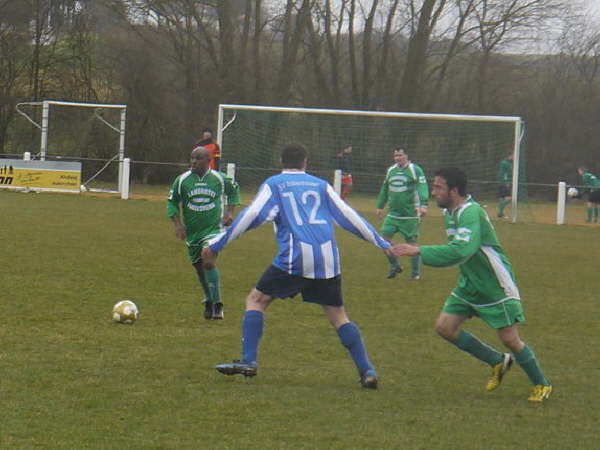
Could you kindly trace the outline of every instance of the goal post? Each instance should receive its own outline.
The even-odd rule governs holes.
[[[44,162],[47,158],[68,159],[87,159],[82,156],[82,148],[74,148],[69,150],[67,155],[57,154],[50,155],[49,150],[49,145],[54,142],[51,130],[51,125],[60,120],[52,117],[57,114],[57,108],[93,110],[86,120],[95,120],[119,135],[117,151],[110,157],[86,158],[103,164],[101,168],[95,167],[83,182],[83,186],[94,180],[115,161],[117,165],[117,176],[116,189],[97,189],[91,188],[90,190],[114,192],[122,193],[124,189],[124,183],[129,183],[129,179],[125,179],[126,174],[124,169],[127,104],[109,104],[45,100],[40,102],[21,102],[16,105],[17,112],[23,116],[40,131],[40,139],[38,159]],[[119,123],[115,125],[102,116],[105,110],[116,112],[117,117],[112,120]],[[41,114],[31,114],[24,111],[25,107],[41,108]],[[71,141],[80,142],[81,135],[86,132],[80,128],[72,132],[80,136],[71,139]],[[62,121],[67,122],[72,120],[67,114]],[[53,131],[59,128],[68,128],[64,125],[53,127]],[[55,146],[57,149],[64,146],[62,141]]]
[[[509,155],[513,155],[513,171],[511,220],[516,223],[518,207],[527,197],[524,181],[525,170],[523,137],[524,125],[520,117],[512,116],[413,113],[225,104],[220,104],[218,112],[218,126],[217,137],[222,149],[222,161],[236,163],[238,176],[243,184],[258,184],[279,169],[279,149],[286,144],[293,142],[304,144],[309,152],[309,171],[333,183],[336,166],[336,155],[344,148],[352,146],[352,171],[354,191],[376,195],[388,167],[393,164],[393,149],[401,147],[406,150],[411,160],[423,168],[427,177],[431,179],[436,169],[449,166],[460,167],[468,174],[469,189],[480,203],[497,202],[499,189],[498,170],[500,162]]]

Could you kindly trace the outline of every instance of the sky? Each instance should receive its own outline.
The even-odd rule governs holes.
[[[586,0],[586,7],[590,14],[596,18],[600,21],[600,0]]]

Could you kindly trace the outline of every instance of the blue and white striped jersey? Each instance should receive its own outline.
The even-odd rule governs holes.
[[[373,227],[353,209],[345,203],[326,181],[301,171],[284,170],[281,174],[268,178],[262,185],[252,203],[239,214],[229,228],[209,241],[210,249],[217,253],[230,242],[245,232],[257,227],[267,221],[273,221],[279,250],[273,262],[274,266],[291,274],[313,279],[330,279],[340,274],[340,264],[338,248],[335,239],[333,226],[334,222],[343,228],[383,249],[389,248],[390,244],[381,237]]]

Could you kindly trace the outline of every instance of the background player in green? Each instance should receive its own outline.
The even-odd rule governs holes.
[[[600,222],[600,218],[599,214],[600,210],[600,179],[588,171],[587,167],[583,166],[580,166],[577,171],[582,180],[582,184],[586,187],[583,193],[587,193],[587,215],[586,222]]]
[[[377,216],[381,219],[385,217],[381,230],[381,234],[388,242],[392,242],[393,235],[398,232],[402,234],[408,243],[416,243],[418,238],[420,218],[426,215],[429,193],[427,182],[423,170],[417,165],[409,161],[408,155],[404,149],[398,148],[393,151],[394,163],[388,170],[377,199]],[[388,279],[394,278],[403,269],[394,255],[387,255],[391,266]],[[420,277],[420,257],[417,255],[411,258],[412,273],[411,279],[417,281]],[[388,204],[388,212],[386,216],[383,208]]]
[[[510,154],[500,162],[498,172],[499,194],[498,210],[497,215],[500,219],[505,216],[504,211],[506,207],[512,200],[512,195],[511,191],[512,187],[513,161],[513,155]]]
[[[219,272],[214,262],[203,262],[201,258],[201,250],[207,245],[207,241],[222,231],[222,227],[231,224],[234,207],[239,204],[239,189],[238,185],[222,173],[209,169],[211,154],[203,147],[197,147],[191,152],[190,169],[177,177],[173,183],[168,196],[167,205],[167,215],[173,221],[177,238],[186,241],[189,256],[197,274],[205,294],[205,304],[204,319],[223,319],[223,305],[220,294]],[[183,224],[180,217],[183,216]]]
[[[396,246],[392,251],[399,256],[421,254],[424,264],[437,267],[444,267],[459,264],[460,274],[458,283],[446,301],[436,323],[436,330],[440,336],[492,367],[492,375],[486,385],[486,391],[492,391],[498,387],[513,361],[512,355],[508,353],[503,354],[461,328],[463,322],[474,315],[479,317],[497,331],[497,335],[504,345],[512,351],[517,362],[527,374],[534,387],[528,401],[540,402],[548,398],[553,388],[545,377],[531,348],[520,339],[516,324],[525,321],[519,293],[510,262],[500,246],[494,229],[485,210],[466,194],[467,177],[460,169],[448,168],[436,171],[432,192],[439,206],[444,208],[445,226],[449,242],[445,245],[418,246],[407,244]]]

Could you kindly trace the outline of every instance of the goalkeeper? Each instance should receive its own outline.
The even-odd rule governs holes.
[[[407,243],[416,243],[418,236],[421,217],[426,216],[429,193],[426,177],[422,169],[417,165],[409,161],[407,152],[403,148],[398,148],[393,151],[395,164],[389,168],[379,193],[376,208],[376,213],[379,219],[385,218],[381,230],[382,236],[391,244],[394,234],[398,232],[403,235]],[[394,278],[403,269],[394,255],[387,255],[391,266],[387,279]],[[412,273],[411,280],[416,281],[420,279],[420,257],[417,255],[411,258]],[[383,208],[388,204],[388,212],[386,216]]]
[[[501,248],[494,229],[485,210],[466,193],[467,183],[466,175],[459,169],[447,168],[436,171],[433,187],[433,194],[439,207],[444,208],[445,226],[449,242],[445,245],[432,245],[420,246],[403,244],[391,249],[398,256],[422,255],[424,264],[436,267],[446,267],[458,264],[461,270],[458,283],[446,301],[436,323],[436,330],[439,335],[460,349],[492,367],[492,374],[484,389],[491,391],[498,387],[513,361],[511,353],[501,353],[460,327],[466,319],[477,316],[497,331],[498,338],[514,354],[514,358],[533,384],[533,390],[528,400],[534,402],[542,402],[550,396],[553,387],[545,377],[531,348],[519,338],[517,324],[525,321],[519,293],[510,261]]]
[[[176,237],[186,241],[189,256],[197,274],[205,295],[205,305],[204,318],[208,320],[213,319],[218,320],[224,318],[223,311],[223,305],[220,293],[220,274],[214,262],[202,262],[201,251],[207,244],[208,240],[223,231],[223,225],[229,225],[232,221],[232,216],[235,206],[239,204],[239,189],[238,185],[222,173],[210,169],[211,156],[209,151],[203,147],[197,147],[191,152],[190,169],[177,177],[173,183],[168,196],[167,205],[167,214],[174,224]],[[227,207],[223,207],[225,198]],[[180,217],[183,216],[183,224]]]
[[[588,171],[587,167],[583,166],[580,166],[577,171],[582,180],[582,183],[585,187],[582,192],[587,194],[587,215],[586,222],[590,223],[593,222],[600,222],[600,218],[599,214],[600,208],[600,179]]]

